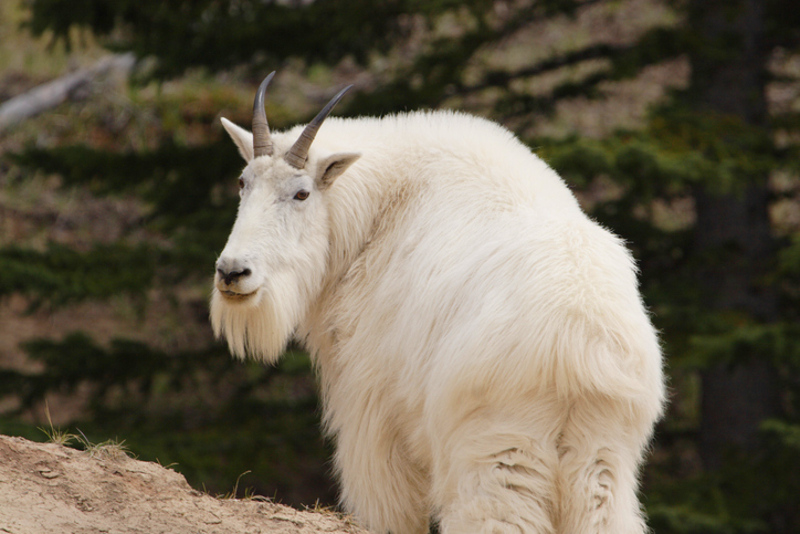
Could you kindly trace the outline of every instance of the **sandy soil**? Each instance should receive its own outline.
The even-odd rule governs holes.
[[[100,448],[91,452],[74,450],[52,443],[42,444],[15,437],[0,436],[0,533],[26,534],[163,533],[177,534],[296,533],[366,533],[348,519],[329,512],[300,511],[262,499],[218,499],[192,489],[182,475],[156,464],[132,459],[116,448]]]

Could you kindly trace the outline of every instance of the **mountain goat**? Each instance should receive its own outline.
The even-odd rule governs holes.
[[[504,128],[486,120],[454,112],[419,112],[377,118],[331,119],[320,126],[345,91],[340,92],[310,124],[271,135],[264,110],[264,94],[272,74],[261,85],[254,100],[253,134],[223,118],[222,123],[247,163],[239,179],[241,198],[237,218],[217,264],[210,314],[215,335],[226,338],[232,353],[274,363],[292,336],[309,350],[321,383],[324,429],[336,442],[335,464],[343,506],[374,532],[427,533],[431,517],[443,533],[644,533],[645,526],[637,495],[637,472],[665,399],[659,341],[639,295],[634,262],[620,239],[588,218],[560,177]]]

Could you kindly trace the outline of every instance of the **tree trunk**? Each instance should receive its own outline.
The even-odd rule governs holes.
[[[709,296],[709,306],[715,311],[736,313],[763,323],[777,319],[777,295],[774,290],[759,284],[768,268],[767,264],[774,251],[768,214],[767,176],[752,176],[738,191],[722,194],[712,193],[714,176],[708,178],[710,186],[698,186],[695,191],[697,218],[694,240],[697,254],[713,258],[700,275],[701,290]],[[690,103],[698,112],[737,118],[752,126],[765,126],[767,117],[765,91],[766,69],[769,51],[764,39],[764,4],[758,0],[692,0],[689,11],[689,25],[698,42],[690,57],[692,68]],[[778,412],[776,373],[772,364],[764,355],[753,354],[733,362],[713,365],[702,373],[700,452],[706,468],[718,469],[728,451],[749,452],[756,446],[760,422]]]

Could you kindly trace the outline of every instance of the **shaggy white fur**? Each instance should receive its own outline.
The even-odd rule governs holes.
[[[495,532],[640,534],[646,531],[637,496],[637,475],[655,423],[662,413],[665,391],[659,342],[638,293],[635,264],[620,239],[585,216],[563,181],[508,131],[489,121],[458,113],[432,112],[325,122],[311,148],[305,170],[293,169],[281,157],[300,134],[300,127],[273,135],[276,155],[252,158],[252,134],[223,119],[224,125],[248,163],[242,174],[243,192],[238,218],[219,261],[248,274],[227,284],[219,272],[210,310],[215,333],[226,338],[233,353],[273,362],[293,334],[312,354],[322,385],[325,430],[336,439],[335,461],[344,507],[375,532],[424,533],[432,516],[445,534]]]

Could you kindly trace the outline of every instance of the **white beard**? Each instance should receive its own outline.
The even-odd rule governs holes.
[[[210,307],[210,317],[214,333],[217,338],[225,337],[232,354],[241,359],[249,356],[267,363],[274,363],[283,352],[295,329],[306,307],[297,284],[297,280],[287,276],[290,280],[273,279],[268,288],[262,287],[256,295],[246,302],[233,302],[227,299],[215,288],[212,295]]]

